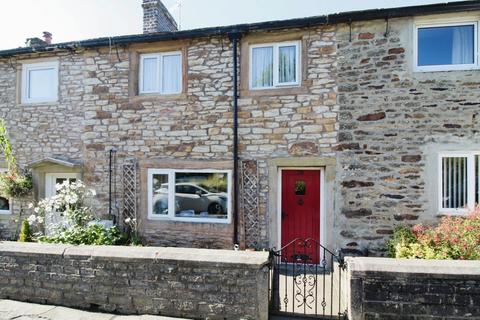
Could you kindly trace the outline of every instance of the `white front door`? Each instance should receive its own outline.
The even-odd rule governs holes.
[[[78,180],[78,173],[47,173],[45,183],[45,198],[49,198],[54,196],[57,194],[56,185],[61,184],[66,181],[73,182]],[[61,212],[57,212],[45,217],[45,231],[46,235],[52,235],[56,231],[58,227],[68,227],[62,213]]]

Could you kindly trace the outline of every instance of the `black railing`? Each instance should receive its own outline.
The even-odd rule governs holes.
[[[275,314],[289,314],[310,317],[331,319],[335,318],[346,319],[346,311],[345,300],[342,296],[342,272],[346,266],[341,255],[336,255],[312,238],[306,239],[298,238],[285,245],[279,250],[271,249],[270,254],[270,313]]]

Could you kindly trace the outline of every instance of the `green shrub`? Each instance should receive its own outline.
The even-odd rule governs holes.
[[[30,225],[28,221],[29,220],[23,220],[19,237],[19,242],[32,242],[32,234],[30,229]]]
[[[125,244],[126,240],[125,236],[120,231],[116,226],[109,228],[96,224],[85,226],[74,226],[57,233],[52,236],[43,236],[39,237],[39,242],[52,243],[70,244],[77,245],[118,245]]]
[[[401,258],[442,259],[480,260],[480,208],[477,208],[474,212],[467,216],[449,216],[443,217],[437,226],[426,227],[421,225],[417,225],[412,228],[403,226],[395,228],[392,239],[387,242],[387,252],[390,257]]]

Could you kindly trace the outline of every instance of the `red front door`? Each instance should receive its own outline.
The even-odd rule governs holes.
[[[281,209],[281,243],[282,248],[296,239],[312,239],[316,242],[309,241],[308,245],[303,246],[301,242],[290,245],[282,252],[282,256],[290,262],[299,261],[306,261],[309,263],[319,263],[319,248],[315,243],[320,241],[320,170],[302,170],[282,170],[282,185]]]

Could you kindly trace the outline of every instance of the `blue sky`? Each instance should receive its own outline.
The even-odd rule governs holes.
[[[2,40],[0,44],[0,49],[5,49],[23,46],[26,38],[36,36],[40,37],[43,31],[50,31],[53,35],[54,42],[61,42],[99,37],[141,33],[142,29],[142,17],[141,0],[23,0],[19,1],[3,0],[0,15],[0,27],[2,31]],[[407,6],[443,2],[438,0],[286,0],[181,0],[181,28],[185,29],[282,19],[319,15],[338,12],[376,8]],[[171,10],[174,17],[179,20],[180,13],[177,4],[178,0],[164,0],[165,5]]]

